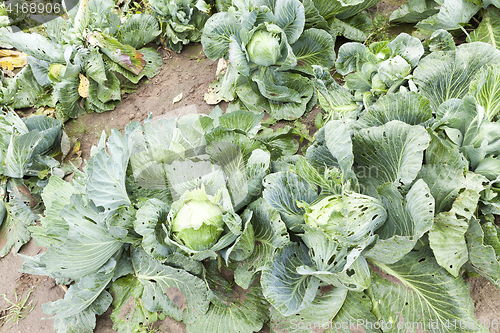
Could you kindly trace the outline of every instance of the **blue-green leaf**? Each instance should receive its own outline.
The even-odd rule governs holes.
[[[179,321],[182,320],[189,325],[194,322],[207,312],[209,304],[208,297],[208,291],[204,281],[186,271],[161,264],[160,262],[150,257],[142,250],[133,251],[132,260],[135,274],[139,281],[144,287],[142,298],[145,308],[150,311],[162,311],[166,314]],[[186,301],[185,308],[183,308],[182,299]]]
[[[269,205],[278,211],[288,228],[293,229],[304,223],[304,219],[303,215],[305,212],[304,208],[299,208],[298,203],[302,202],[311,203],[319,196],[316,192],[316,188],[301,178],[296,174],[288,172],[280,172],[271,174],[265,177],[263,181],[264,187],[263,197]]]
[[[272,306],[284,316],[289,316],[298,313],[306,308],[314,299],[319,286],[320,280],[315,277],[303,275],[296,272],[296,268],[303,265],[311,266],[312,263],[305,247],[295,243],[291,243],[277,250],[272,260],[268,262],[262,273],[261,282],[263,293]]]

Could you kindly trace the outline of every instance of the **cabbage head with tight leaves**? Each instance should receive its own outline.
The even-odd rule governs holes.
[[[180,242],[193,250],[199,251],[211,248],[217,241],[223,231],[223,211],[216,201],[216,196],[213,203],[207,195],[205,200],[199,198],[187,199],[174,217],[171,226],[173,236]],[[193,190],[203,193],[204,187],[198,190]]]

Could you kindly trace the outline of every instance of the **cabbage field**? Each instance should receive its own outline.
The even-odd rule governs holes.
[[[464,332],[500,332],[500,11],[500,0],[72,0],[9,0],[0,3],[0,320],[0,332],[83,333],[149,333]],[[49,8],[56,16],[32,15]]]

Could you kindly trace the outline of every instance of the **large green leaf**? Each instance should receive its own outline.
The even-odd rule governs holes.
[[[304,219],[303,215],[305,212],[304,208],[299,208],[298,203],[303,202],[310,203],[314,201],[318,196],[316,192],[316,188],[301,178],[296,174],[289,172],[278,172],[266,176],[263,181],[264,186],[263,197],[269,205],[278,211],[288,228],[292,229],[303,223]]]
[[[201,38],[201,42],[203,46],[204,52],[207,57],[213,60],[220,58],[227,58],[230,41],[230,37],[234,35],[239,36],[239,24],[238,20],[233,13],[227,12],[223,12],[212,16],[208,20],[205,24],[204,32]]]
[[[242,214],[241,219],[241,224],[243,225],[241,233],[231,246],[227,248],[223,249],[219,252],[224,260],[228,263],[230,261],[240,261],[244,260],[248,258],[254,253],[255,245],[255,240],[254,229],[251,220],[252,213],[247,211]]]
[[[269,114],[275,119],[279,119],[294,120],[301,117],[305,112],[310,111],[317,101],[314,95],[314,88],[308,79],[300,75],[291,73],[282,73],[284,74],[297,75],[294,81],[289,81],[291,87],[301,93],[301,103],[291,102],[282,102],[269,100]]]
[[[95,31],[87,36],[88,43],[93,46],[98,46],[101,52],[103,53],[120,66],[138,76],[143,69],[146,62],[141,53],[132,46],[120,43],[117,39],[110,35],[102,32]]]
[[[203,186],[208,194],[214,196],[222,190],[226,194],[225,176],[222,170],[217,166],[208,161],[204,160],[193,162],[189,159],[182,161],[175,161],[170,165],[165,166],[166,173],[168,180],[171,193],[174,200],[179,199],[185,192],[194,190]],[[232,204],[225,202],[226,206],[232,207]]]
[[[423,30],[434,31],[438,29],[452,30],[459,29],[462,25],[467,24],[476,13],[480,10],[481,6],[478,5],[471,1],[465,0],[444,0],[438,13],[419,22],[416,27]]]
[[[109,151],[111,155],[108,154],[105,147],[102,147],[91,156],[87,165],[87,178],[86,191],[88,198],[94,201],[98,205],[103,207],[107,213],[111,213],[121,206],[131,204],[125,186],[126,170],[131,152],[128,149],[126,141],[117,130],[113,130],[107,143]]]
[[[117,38],[122,44],[126,44],[138,49],[153,41],[160,33],[161,31],[159,27],[158,20],[152,16],[147,14],[134,14],[125,20],[125,21],[119,28],[117,32]]]
[[[65,63],[64,58],[64,51],[62,46],[37,33],[25,33],[21,31],[15,33],[9,32],[5,32],[1,40],[8,43],[17,49],[35,58],[53,63]]]
[[[476,100],[473,97],[467,96],[463,99],[456,99],[454,98],[447,100],[438,106],[436,113],[436,121],[432,124],[432,128],[439,131],[442,126],[449,140],[450,140],[458,146],[464,145],[464,137],[467,133],[471,137],[475,136],[474,131],[477,131],[477,122],[482,120]],[[450,128],[459,130],[458,137],[453,137],[454,132],[450,132]]]
[[[496,48],[500,48],[500,10],[494,7],[490,7],[485,10],[481,13],[483,14],[481,22],[477,28],[470,34],[470,42],[484,42],[490,44]]]
[[[476,99],[478,104],[482,106],[485,110],[485,116],[491,121],[494,119],[500,110],[500,70],[498,66],[484,66],[479,72],[471,83],[470,88],[470,92]]]
[[[237,110],[229,113],[225,113],[218,117],[217,120],[218,124],[230,130],[240,130],[250,134],[256,134],[260,129],[260,124],[265,114],[256,114],[252,112],[248,111],[241,110]]]
[[[404,58],[412,67],[412,68],[416,67],[420,59],[424,53],[424,48],[420,40],[405,33],[400,33],[397,37],[387,44],[387,48],[390,49],[392,57],[398,55]]]
[[[315,277],[330,285],[333,285],[340,288],[346,288],[350,290],[361,291],[367,288],[370,283],[370,277],[369,268],[364,257],[360,256],[362,252],[368,245],[374,241],[376,237],[371,234],[365,237],[356,244],[349,247],[328,236],[320,228],[315,228],[305,227],[305,233],[301,236],[304,242],[309,248],[309,252],[313,265],[305,264],[296,268],[297,272],[302,275]]]
[[[270,327],[273,332],[302,333],[309,333],[312,329],[319,328],[326,328],[330,327],[332,320],[342,308],[347,295],[347,289],[341,288],[334,288],[327,291],[318,290],[316,297],[312,303],[308,307],[292,317],[286,317],[284,316],[273,308],[271,310],[271,316]]]
[[[264,295],[274,308],[284,316],[288,316],[298,313],[306,308],[314,299],[321,280],[315,277],[306,275],[302,275],[296,272],[296,268],[305,265],[311,267],[312,263],[305,246],[291,243],[277,250],[271,261],[269,261],[262,273],[261,280],[261,284]]]
[[[361,130],[355,133],[352,139],[356,173],[360,182],[364,187],[365,193],[373,196],[377,196],[376,189],[378,186],[389,182],[394,184],[399,187],[406,188],[410,185],[417,175],[422,165],[423,152],[427,147],[430,141],[429,135],[423,127],[408,125],[399,121],[392,121],[384,125]]]
[[[391,13],[389,20],[390,22],[399,23],[416,23],[420,21],[438,13],[439,11],[438,7],[439,5],[436,1],[432,0],[409,0],[399,8]]]
[[[258,72],[252,76],[252,80],[257,84],[259,91],[269,102],[269,112],[274,119],[280,119],[293,120],[303,115],[305,111],[311,107],[310,102],[314,94],[314,89],[311,82],[305,77],[299,74],[287,72],[279,72],[271,68],[265,67],[260,67]]]
[[[303,3],[305,11],[305,29],[313,28],[324,29],[328,29],[328,24],[324,17],[320,14],[318,10],[315,6],[313,0],[304,0]]]
[[[410,125],[419,125],[423,124],[432,118],[432,112],[430,106],[429,100],[423,97],[419,94],[415,92],[410,92],[403,94],[399,93],[393,94],[388,94],[380,97],[376,103],[372,105],[361,115],[356,124],[356,127],[365,128],[383,125],[393,120],[398,120]]]
[[[349,291],[342,307],[331,323],[329,329],[324,333],[336,333],[340,332],[345,333],[350,333],[354,330],[362,330],[368,333],[381,333],[380,326],[377,327],[378,320],[371,311],[373,304],[366,294],[362,292],[355,292]]]
[[[222,168],[226,178],[226,184],[232,200],[235,211],[238,211],[245,206],[256,196],[262,191],[262,180],[268,172],[270,164],[270,154],[266,151],[259,149],[253,150],[249,158],[245,161],[239,148],[236,144],[229,142],[212,142],[207,150],[211,156],[213,162]]]
[[[304,7],[300,1],[296,0],[277,0],[275,6],[275,22],[279,27],[283,29],[287,38],[288,43],[293,44],[298,40],[302,33],[304,28],[305,20],[305,14]]]
[[[248,162],[254,150],[258,150],[265,151],[266,149],[264,144],[238,131],[227,130],[221,127],[217,127],[212,131],[206,134],[204,138],[206,139],[208,145],[207,149],[211,155],[217,156],[212,146],[216,143],[220,145],[219,149],[224,149],[227,147],[230,149],[238,149],[242,159],[246,163]]]
[[[480,175],[475,174],[471,172],[465,173],[462,166],[444,163],[442,164],[426,164],[419,173],[418,177],[424,180],[430,188],[430,191],[436,202],[436,214],[450,210],[454,201],[458,195],[459,191],[464,188],[471,189],[479,193],[484,189],[483,183],[487,182],[486,178]]]
[[[269,102],[259,91],[257,84],[247,77],[239,74],[236,70],[229,66],[225,75],[222,80],[222,88],[220,94],[230,101],[237,97],[237,102],[241,102],[241,108],[257,113],[260,113],[270,109]],[[223,91],[224,91],[226,95],[222,95]]]
[[[43,259],[43,263],[46,264],[47,268],[50,273],[57,273],[69,278],[76,280],[83,276],[91,275],[96,272],[122,247],[123,243],[110,235],[105,227],[94,222],[99,219],[99,215],[95,208],[89,202],[85,202],[81,195],[74,194],[71,198],[70,205],[66,205],[60,214],[65,219],[69,226],[68,236],[63,244],[56,244],[48,249]]]
[[[381,0],[360,0],[362,1],[356,0],[336,0],[333,2],[339,2],[342,6],[342,7],[337,15],[337,18],[344,20],[355,15],[364,11],[376,5]],[[324,2],[328,2],[330,1],[319,0]]]
[[[99,52],[98,48],[90,48],[87,63],[85,70],[86,70],[86,75],[91,78],[98,83],[103,84],[107,79],[106,72],[106,68],[104,62],[102,54]]]
[[[269,317],[269,305],[264,299],[260,287],[253,287],[243,295],[233,291],[230,283],[220,276],[220,274],[216,268],[215,262],[211,262],[207,268],[207,282],[212,293],[211,302],[208,312],[194,322],[186,324],[188,332],[197,333],[227,332],[242,333],[258,332]]]
[[[479,194],[475,190],[466,189],[458,195],[453,204],[452,209],[448,212],[442,212],[436,215],[433,226],[429,232],[429,244],[433,251],[437,262],[454,276],[458,276],[462,265],[466,263],[468,259],[468,253],[465,238],[465,234],[468,228],[470,220],[473,216],[474,211],[476,210],[479,198]]]
[[[280,129],[264,128],[260,130],[255,139],[265,144],[268,150],[271,154],[271,160],[273,161],[282,156],[290,156],[296,154],[298,150],[299,146],[299,142],[294,137],[294,128],[290,126],[286,126],[285,128]]]
[[[315,133],[315,140],[311,146],[307,149],[306,154],[306,160],[315,168],[322,172],[327,168],[337,168],[338,166],[337,160],[333,157],[331,153],[326,144],[325,131],[323,126],[319,131]]]
[[[90,81],[89,93],[89,97],[88,99],[91,103],[96,104],[95,99],[97,98],[101,104],[105,104],[112,101],[121,101],[121,95],[120,82],[114,73],[110,71],[106,71],[106,81],[103,83],[97,83],[97,86],[95,90],[96,94],[95,96],[92,95],[93,89],[93,83],[94,82]]]
[[[326,145],[332,155],[336,160],[341,169],[346,180],[352,179],[356,177],[352,169],[354,161],[353,146],[351,139],[351,132],[346,124],[339,120],[334,120],[329,122],[325,126],[325,133]]]
[[[53,318],[55,319],[54,328],[59,332],[73,332],[92,333],[95,327],[96,321],[95,315],[102,315],[112,303],[112,297],[105,289],[113,277],[116,264],[116,260],[112,259],[95,274],[91,275],[85,275],[77,282],[69,288],[65,295],[64,299],[51,303],[47,303],[42,306],[43,311],[48,314],[56,314]]]
[[[375,273],[372,275],[373,301],[377,303],[380,317],[385,323],[399,323],[401,318],[407,323],[411,323],[415,329],[419,328],[424,331],[441,332],[488,332],[483,326],[478,324],[474,315],[474,309],[468,286],[461,276],[453,277],[437,263],[428,248],[420,251],[412,251],[397,263],[390,265],[385,265],[372,260],[383,272],[398,280],[395,284]],[[389,332],[400,332],[405,326],[399,328],[394,324],[391,329],[383,330]]]
[[[468,162],[463,155],[456,146],[451,145],[445,140],[439,138],[435,132],[429,129],[427,130],[431,137],[431,141],[426,151],[425,158],[424,169],[426,165],[435,165],[444,164],[449,165],[451,169],[456,170],[461,170],[464,174],[468,169]]]
[[[3,174],[6,176],[16,178],[22,178],[27,172],[28,165],[32,163],[36,146],[41,142],[43,138],[38,130],[34,130],[16,137],[14,135],[10,137],[10,142],[3,161]]]
[[[85,107],[88,112],[94,112],[101,113],[107,111],[113,110],[120,102],[121,96],[121,90],[117,79],[113,72],[106,72],[110,78],[104,85],[98,83],[91,79],[89,81],[89,96],[85,100]],[[110,83],[109,87],[105,86]]]
[[[154,258],[162,260],[173,251],[165,242],[167,235],[163,228],[167,223],[167,218],[170,208],[168,204],[156,199],[148,199],[142,207],[137,211],[136,218],[134,222],[134,229],[138,234],[143,236],[142,242],[142,246],[147,253]]]
[[[440,104],[452,98],[462,98],[468,93],[470,83],[480,69],[486,65],[496,65],[500,60],[500,51],[488,44],[475,42],[460,45],[453,51],[437,51],[422,59],[414,72],[414,80],[418,87],[422,95],[430,100],[432,109],[435,111]]]
[[[367,63],[371,63],[376,65],[378,61],[375,55],[369,51],[369,49],[364,45],[360,43],[351,42],[349,43],[345,43],[339,48],[338,55],[335,65],[337,72],[343,75],[346,75],[354,71],[359,72],[363,64]]]
[[[142,54],[145,61],[145,65],[141,72],[137,75],[125,69],[114,62],[107,57],[103,57],[110,70],[114,71],[121,74],[131,82],[137,84],[144,77],[151,78],[157,75],[160,71],[162,64],[162,59],[160,54],[155,49],[148,47],[144,47],[138,50]]]
[[[456,49],[455,41],[452,35],[448,31],[440,29],[433,32],[427,41],[427,44],[431,52],[438,51],[451,51]]]
[[[359,109],[359,105],[354,101],[354,97],[345,86],[340,86],[331,76],[327,68],[313,66],[313,70],[315,78],[312,81],[318,93],[318,99],[321,109],[331,118],[335,119],[339,117],[341,118],[348,117],[357,110]]]
[[[131,275],[128,275],[113,282],[109,291],[114,295],[112,304],[114,308],[110,318],[113,320],[113,328],[121,332],[135,332],[153,322],[156,321],[157,317],[156,313],[147,310],[141,298],[143,293],[144,287],[142,286],[137,278]]]
[[[15,252],[19,251],[22,245],[26,244],[31,238],[28,228],[29,226],[34,225],[37,218],[26,205],[19,199],[16,198],[8,202],[1,204],[4,205],[4,211],[2,220],[0,220],[0,258],[6,255],[14,248]]]
[[[352,6],[358,4],[364,0],[336,0],[332,1],[318,0],[312,0],[319,14],[327,21],[328,21],[341,11],[344,6]]]
[[[465,236],[466,236],[468,252],[468,258],[471,265],[477,272],[485,277],[500,288],[500,264],[497,258],[497,252],[494,247],[486,243],[487,235],[484,233],[490,231],[486,228],[482,229],[479,221],[474,218],[472,218]],[[493,234],[492,236],[496,237],[498,243],[498,234]]]
[[[329,195],[336,195],[341,194],[344,182],[341,171],[336,168],[328,168],[321,172],[316,168],[302,156],[297,156],[297,160],[292,162],[295,165],[294,170],[298,175],[310,183],[317,186],[321,188],[320,196],[323,197]]]
[[[243,288],[249,288],[260,272],[272,257],[276,249],[285,246],[289,241],[289,236],[285,225],[278,212],[274,209],[263,199],[259,198],[248,206],[246,210],[252,213],[251,221],[254,231],[256,245],[251,256],[245,260],[235,264],[235,270],[234,277],[237,284]]]
[[[23,118],[23,121],[30,132],[35,130],[39,131],[42,137],[42,141],[35,146],[34,154],[44,155],[57,150],[59,146],[62,134],[62,121],[42,115],[30,116],[32,117]]]
[[[3,95],[4,103],[16,109],[19,108],[26,108],[32,106],[44,93],[44,88],[37,82],[30,66],[25,66],[22,70],[15,75],[13,79],[4,79],[8,86],[8,93]]]
[[[44,215],[41,219],[41,223],[44,230],[44,235],[33,236],[38,246],[46,246],[54,244],[61,245],[66,239],[69,227],[67,223],[60,214],[64,206],[70,204],[70,197],[78,191],[71,184],[56,176],[51,176],[42,193],[42,197],[45,207]]]
[[[331,19],[330,29],[330,33],[337,36],[342,36],[350,40],[359,42],[363,42],[369,37],[370,33],[374,28],[372,20],[370,14],[366,12],[361,12],[354,16],[347,19],[343,20],[337,18]]]
[[[85,111],[81,105],[81,97],[78,90],[80,82],[79,77],[69,77],[55,84],[53,89],[53,98],[57,100],[57,109],[61,118],[64,120],[68,118],[76,118],[84,113]]]
[[[305,67],[310,71],[313,65],[322,66],[329,69],[333,67],[335,62],[335,52],[334,47],[335,41],[330,34],[323,30],[311,28],[311,29],[306,30],[301,34],[299,39],[292,45],[293,52],[297,60],[297,65],[303,69]]]
[[[144,288],[142,300],[146,309],[152,312],[157,311],[162,311],[166,314],[179,321],[183,320],[186,324],[190,324],[194,322],[207,312],[209,304],[207,287],[202,280],[184,270],[163,265],[158,261],[150,257],[143,250],[135,250],[132,255],[132,261],[136,277]],[[181,303],[185,300],[185,304]]]
[[[377,190],[388,212],[388,218],[385,224],[376,232],[380,238],[370,250],[363,255],[367,258],[376,260],[386,264],[390,264],[399,260],[411,251],[423,234],[430,230],[433,224],[435,204],[434,200],[426,183],[421,180],[417,180],[414,184],[404,199],[394,184],[390,183],[381,185]]]

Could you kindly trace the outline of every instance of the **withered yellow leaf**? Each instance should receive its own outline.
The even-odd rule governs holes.
[[[16,68],[21,68],[27,65],[27,55],[22,52],[10,50],[0,50],[0,68],[3,70],[8,70],[12,71]]]
[[[89,94],[89,81],[83,74],[79,73],[80,82],[78,90],[79,94],[82,98],[88,98]]]

